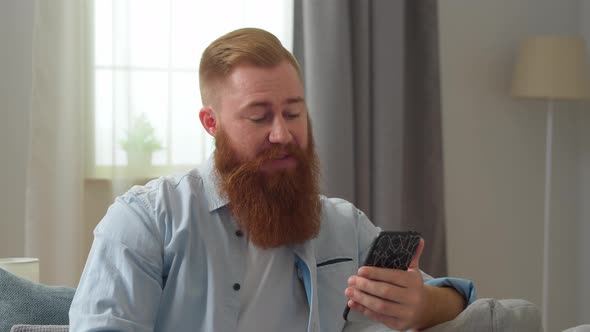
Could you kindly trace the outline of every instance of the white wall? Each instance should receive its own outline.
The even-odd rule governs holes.
[[[33,5],[33,0],[0,0],[0,153],[1,159],[0,184],[0,257],[9,257],[20,256],[24,255],[24,212],[27,152],[30,105]]]
[[[590,277],[590,203],[590,166],[590,103],[581,106],[578,116],[578,146],[579,150],[578,171],[579,180],[578,203],[578,253],[588,253],[578,255],[578,286],[579,290],[578,309],[579,324],[590,324],[590,285],[588,281]],[[580,31],[586,42],[588,53],[590,59],[590,1],[582,1],[580,3]]]
[[[579,324],[590,324],[590,285],[588,282],[590,278],[590,203],[590,169],[590,105],[586,105],[585,109],[578,114],[578,124],[580,157],[578,166],[579,178],[579,194],[578,223],[579,227],[578,240],[578,251],[580,254],[578,257],[578,286],[579,290],[578,305],[578,314]],[[590,39],[586,39],[589,44]]]
[[[577,34],[579,30],[578,19],[579,1],[529,0],[474,1],[468,0],[447,0],[439,2],[443,123],[449,271],[451,275],[466,277],[475,281],[481,297],[522,298],[532,301],[541,308],[542,300],[543,209],[545,132],[545,102],[517,99],[510,97],[510,84],[515,53],[524,38],[539,34]],[[590,129],[587,125],[576,124],[576,104],[558,102],[555,120],[552,221],[549,325],[547,331],[557,331],[579,324],[576,310],[572,310],[577,302],[578,263],[577,244],[578,218],[578,132]],[[588,184],[583,195],[590,198]],[[579,258],[588,260],[588,253]]]

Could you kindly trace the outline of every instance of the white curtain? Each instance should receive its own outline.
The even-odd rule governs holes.
[[[27,175],[25,241],[25,251],[26,255],[40,258],[40,282],[76,286],[86,253],[83,241],[82,206],[86,138],[84,110],[88,109],[87,32],[85,1],[64,0],[60,1],[36,1],[34,28],[31,133]]]
[[[287,47],[291,48],[293,1],[243,0],[221,0],[215,1],[193,0],[102,0],[98,1],[60,0],[37,0],[34,19],[33,78],[30,150],[26,196],[25,250],[27,255],[40,258],[40,279],[42,283],[76,286],[92,241],[92,231],[115,196],[125,192],[131,185],[140,184],[158,176],[189,169],[207,157],[212,149],[212,143],[199,124],[198,66],[203,48],[215,38],[236,28],[251,26],[263,28],[274,33]],[[135,152],[148,150],[148,154]]]

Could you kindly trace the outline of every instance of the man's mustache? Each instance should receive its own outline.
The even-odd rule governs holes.
[[[252,170],[256,170],[260,167],[265,163],[273,160],[282,158],[286,155],[290,157],[294,158],[298,161],[304,160],[305,156],[304,151],[298,146],[294,143],[290,143],[286,145],[276,144],[272,145],[268,148],[260,152],[253,161],[243,163],[241,166],[247,169]]]

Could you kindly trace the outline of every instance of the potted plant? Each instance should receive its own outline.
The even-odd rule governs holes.
[[[161,150],[163,147],[155,134],[155,130],[144,113],[143,113],[133,119],[130,127],[126,133],[126,138],[120,142],[122,149],[127,152],[128,167],[134,169],[138,169],[150,167],[152,162],[152,154],[156,151]]]

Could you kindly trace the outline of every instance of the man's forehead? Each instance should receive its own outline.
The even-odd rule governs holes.
[[[226,77],[226,80],[237,82],[252,80],[257,78],[262,80],[269,79],[273,77],[278,78],[279,76],[281,80],[290,78],[294,80],[297,79],[298,83],[303,84],[297,70],[292,64],[285,60],[275,65],[263,66],[254,64],[247,62],[242,63],[236,66],[230,71]]]
[[[264,106],[281,104],[290,104],[305,103],[304,91],[303,86],[295,69],[289,64],[283,64],[270,68],[251,66],[242,66],[234,70],[223,84],[224,93],[219,94],[222,99],[228,98],[237,102],[243,107]]]

